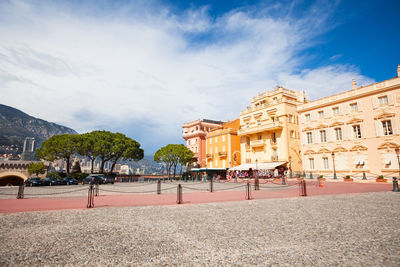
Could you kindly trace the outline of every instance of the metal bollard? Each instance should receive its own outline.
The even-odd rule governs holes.
[[[257,177],[256,176],[254,186],[254,190],[259,190],[259,178]]]
[[[306,187],[306,183],[304,179],[299,183],[299,190],[300,196],[307,196]]]
[[[93,208],[94,206],[94,188],[93,184],[90,184],[89,187],[88,193],[88,197],[87,208]]]
[[[285,176],[282,176],[282,185],[286,185],[286,180]]]
[[[251,194],[251,188],[250,183],[248,180],[246,187],[246,200],[250,200],[252,199]]]
[[[176,203],[178,204],[182,204],[183,203],[182,196],[182,188],[181,184],[178,184],[177,191],[177,199]]]
[[[398,181],[396,177],[393,177],[393,190],[391,191],[396,192],[400,192],[398,184]]]
[[[99,184],[98,181],[95,185],[95,196],[99,196]]]
[[[18,196],[17,194],[17,199],[23,199],[24,197],[24,183],[23,183],[19,185]]]
[[[213,192],[213,179],[211,176],[210,181],[210,192]]]
[[[162,180],[158,179],[157,184],[157,194],[161,194],[161,181]]]

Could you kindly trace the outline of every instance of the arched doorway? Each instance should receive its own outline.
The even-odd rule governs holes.
[[[17,172],[2,172],[4,173],[0,173],[0,186],[14,185],[18,185],[24,182],[28,179],[23,173]]]

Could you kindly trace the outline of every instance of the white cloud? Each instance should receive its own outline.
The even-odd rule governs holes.
[[[270,16],[268,12],[256,12],[241,10],[234,10],[220,17],[210,18],[207,7],[191,9],[178,15],[158,2],[131,4],[106,11],[91,5],[81,6],[43,2],[33,4],[23,1],[0,2],[0,84],[1,102],[20,109],[34,116],[66,125],[82,132],[100,128],[120,130],[141,142],[151,150],[167,143],[180,141],[182,122],[203,118],[226,120],[238,117],[240,110],[250,103],[251,97],[261,91],[268,90],[279,84],[294,90],[305,90],[313,98],[323,97],[338,90],[350,89],[352,78],[368,81],[356,68],[337,65],[305,70],[297,73],[304,59],[297,54],[313,43],[316,36],[324,30],[324,17],[312,15],[296,20],[288,16],[281,18]],[[143,128],[135,123],[147,124]],[[316,14],[314,5],[311,14]]]

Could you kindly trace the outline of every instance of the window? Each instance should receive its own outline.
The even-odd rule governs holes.
[[[273,149],[273,154],[272,159],[273,161],[277,161],[278,160],[278,156],[277,149]]]
[[[212,154],[212,148],[210,146],[209,152],[210,150],[210,154]]]
[[[311,114],[305,114],[305,118],[306,122],[309,122],[311,118],[310,115]]]
[[[222,142],[225,142],[225,135],[223,135],[222,138]]]
[[[388,97],[385,95],[386,96],[378,97],[379,105],[387,105],[388,103]]]
[[[262,135],[258,135],[258,140],[262,140]]]
[[[293,115],[289,115],[289,121],[290,123],[294,123],[294,116]]]
[[[313,140],[312,139],[312,132],[308,132],[307,135],[307,142],[308,144],[312,144]]]
[[[219,148],[215,147],[215,153],[218,153],[218,149]]]
[[[249,145],[250,145],[250,137],[246,137],[246,144]]]
[[[218,160],[215,160],[215,167],[219,166],[218,165]]]
[[[354,138],[362,138],[361,132],[361,128],[360,125],[354,125],[352,126],[353,128]]]
[[[329,169],[329,162],[327,157],[324,157],[323,159],[324,169]]]
[[[188,140],[188,145],[191,145],[191,140]]]
[[[209,141],[210,144],[212,144],[212,138],[210,138]]]
[[[309,165],[310,169],[314,169],[315,168],[314,163],[314,158],[309,158]]]
[[[274,131],[272,134],[272,142],[275,143],[276,143],[276,134]]]
[[[335,132],[336,138],[337,141],[341,141],[342,139],[342,129],[340,128],[335,128]]]
[[[319,110],[318,115],[320,119],[324,118],[324,111],[320,111]]]
[[[339,115],[339,107],[335,107],[333,108],[332,109],[334,115]]]
[[[224,145],[222,151],[225,152],[225,147]]]
[[[383,131],[384,135],[391,135],[393,134],[391,121],[389,120],[384,120],[386,121],[382,121],[382,123]]]
[[[326,142],[327,141],[326,138],[326,132],[327,131],[323,130],[321,131],[320,132],[320,136],[321,142]]]
[[[215,141],[216,144],[218,142],[218,138],[216,136],[214,141]]]
[[[223,160],[222,167],[225,168],[226,166],[226,162],[227,161]]]
[[[357,103],[353,103],[351,104],[350,105],[351,111],[353,112],[358,111],[358,107]]]
[[[261,120],[257,120],[257,125],[261,125]]]
[[[290,132],[290,136],[291,138],[295,138],[295,131],[291,130]]]
[[[198,143],[198,139],[195,139],[195,143],[197,144]]]
[[[248,129],[249,127],[249,123],[247,121],[246,126]]]

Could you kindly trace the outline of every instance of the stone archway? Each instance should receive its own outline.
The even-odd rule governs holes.
[[[18,185],[26,181],[28,178],[26,175],[20,172],[16,172],[8,171],[9,172],[4,172],[0,173],[0,186],[11,185]]]

